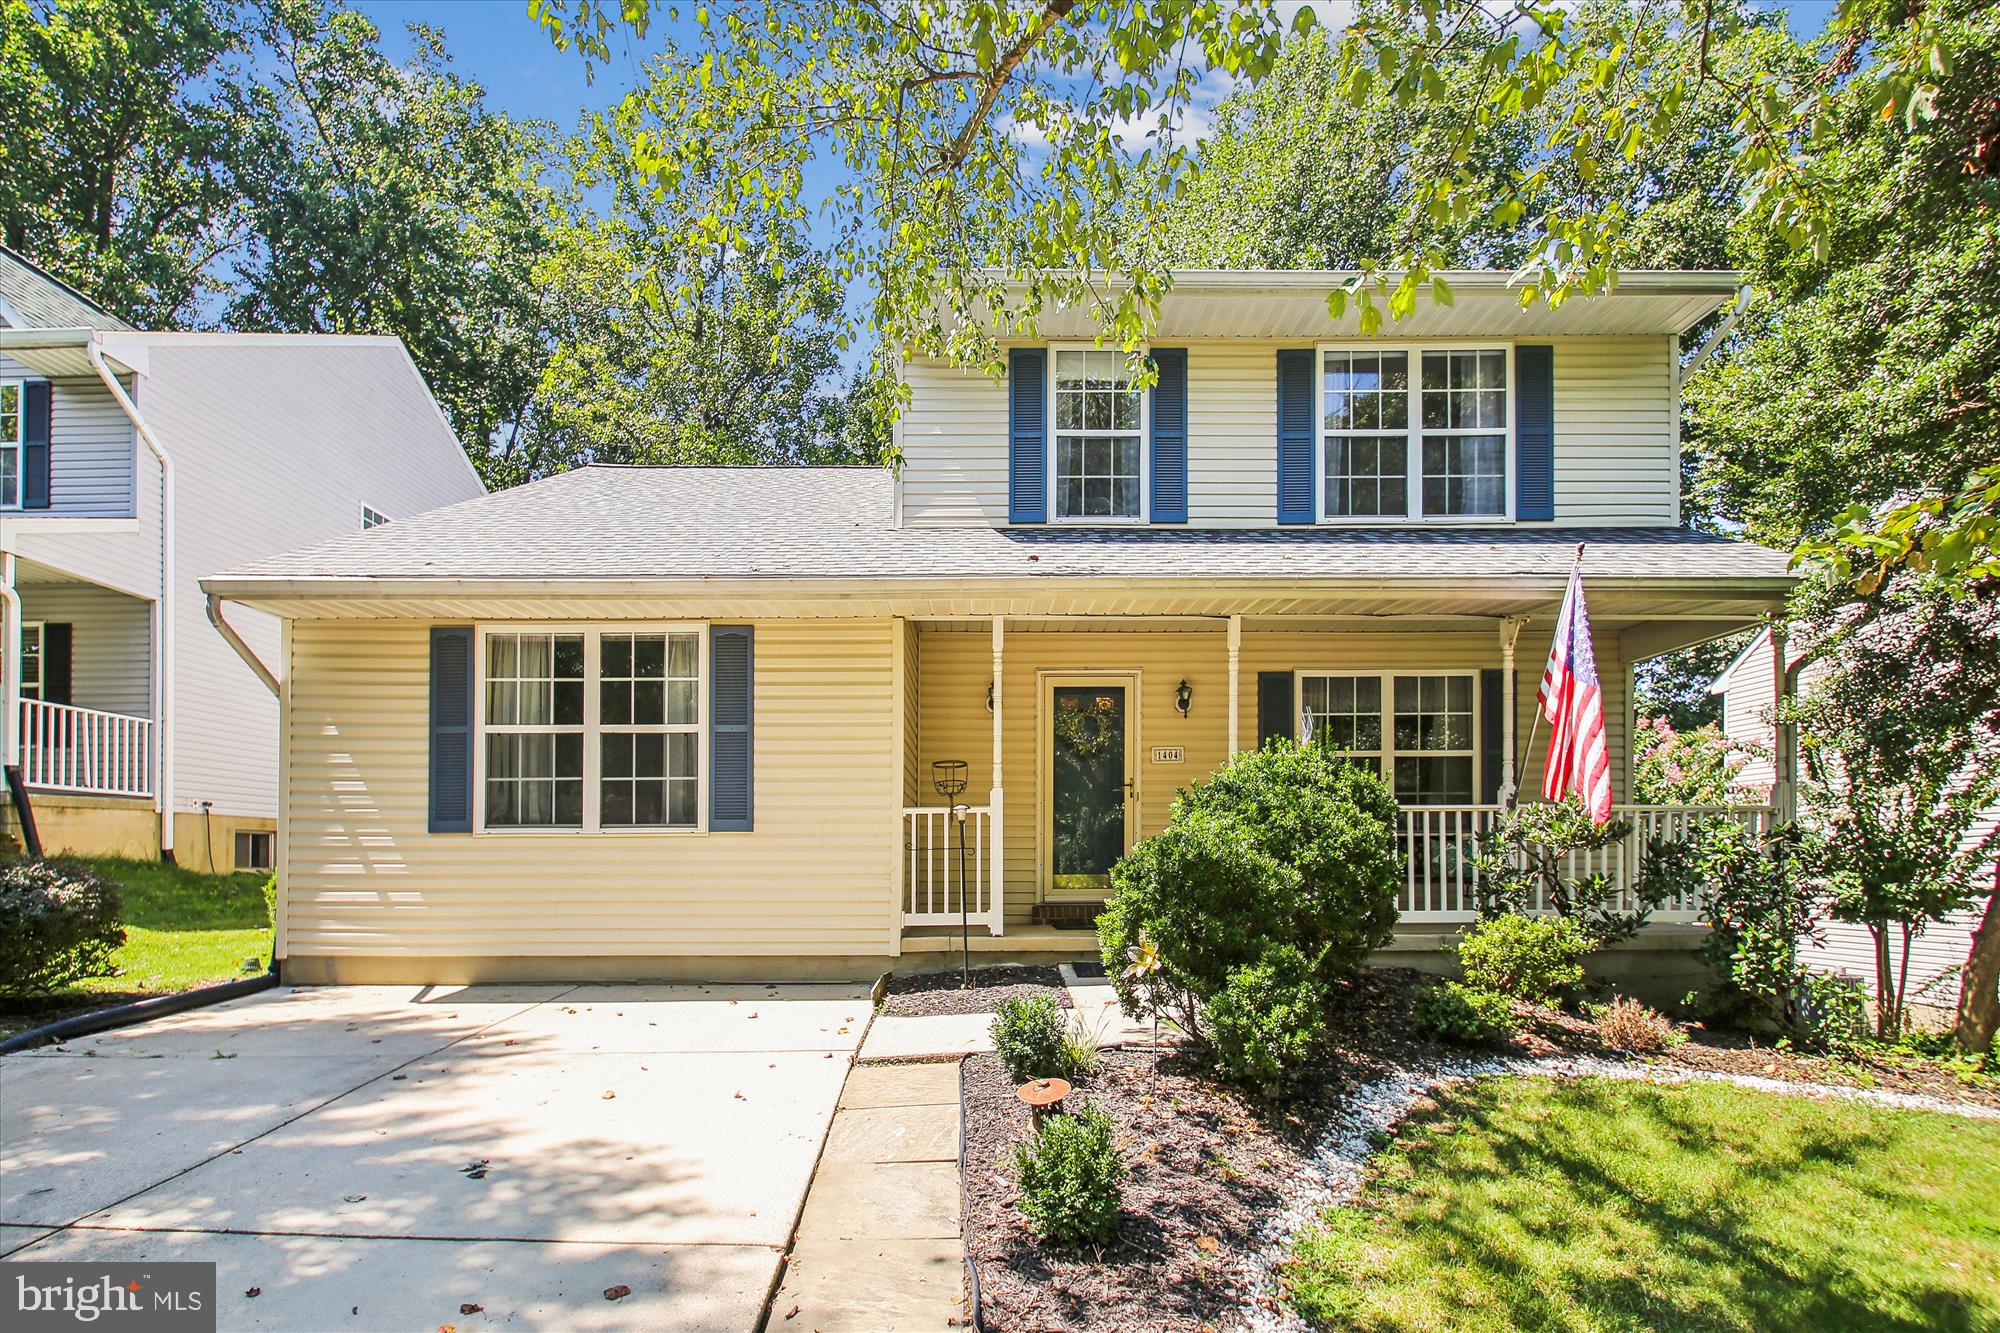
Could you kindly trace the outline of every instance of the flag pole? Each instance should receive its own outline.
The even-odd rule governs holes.
[[[1532,755],[1534,739],[1543,715],[1543,709],[1540,703],[1538,686],[1538,700],[1531,723],[1531,728],[1523,748],[1522,754]],[[1580,570],[1586,543],[1579,542],[1577,546],[1572,569],[1572,580]],[[1518,805],[1518,794],[1521,784],[1517,781],[1514,792],[1510,794],[1510,800]],[[1516,774],[1525,773],[1525,766],[1517,755],[1516,760]],[[1564,595],[1567,597],[1567,581]]]

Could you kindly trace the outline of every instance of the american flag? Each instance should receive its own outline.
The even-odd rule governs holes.
[[[1537,701],[1552,728],[1543,787],[1545,798],[1557,802],[1573,792],[1581,794],[1594,824],[1608,823],[1612,808],[1612,790],[1600,681],[1592,645],[1579,560],[1571,574]]]

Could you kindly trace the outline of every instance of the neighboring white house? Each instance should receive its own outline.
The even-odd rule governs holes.
[[[1140,385],[1087,309],[1044,311],[1041,340],[1009,339],[1004,379],[916,359],[900,367],[912,396],[898,428],[903,468],[587,468],[213,576],[209,592],[285,619],[285,644],[262,659],[284,682],[286,756],[277,949],[290,979],[450,981],[512,976],[861,975],[953,957],[964,910],[980,951],[1040,957],[1090,954],[1112,863],[1167,820],[1176,791],[1266,738],[1311,731],[1379,765],[1403,807],[1405,956],[1426,961],[1474,909],[1468,853],[1513,790],[1538,791],[1544,744],[1528,745],[1537,682],[1581,543],[1616,793],[1629,800],[1632,663],[1762,623],[1793,586],[1783,553],[1679,527],[1678,401],[1681,336],[1738,294],[1734,273],[1630,273],[1604,297],[1523,309],[1505,273],[1451,274],[1455,297],[1370,336],[1327,304],[1351,273],[1179,273],[1149,348],[1156,382]],[[1675,904],[1627,955],[1684,994],[1695,905]],[[1645,843],[1636,833],[1591,862],[1626,885]],[[1641,832],[1671,831],[1689,810],[1631,809]],[[938,783],[972,804],[961,826]]]
[[[1768,630],[1759,634],[1714,680],[1709,691],[1722,697],[1725,737],[1750,749],[1751,756],[1734,780],[1753,799],[1763,799],[1773,785],[1769,754],[1772,741],[1771,706],[1775,662]],[[1981,909],[1976,907],[1934,925],[1912,943],[1907,991],[1913,1003],[1926,1008],[1949,1008],[1957,1002],[1956,972],[1966,961]],[[1824,939],[1808,948],[1810,962],[1828,972],[1857,978],[1873,990],[1876,970],[1872,938],[1864,926],[1830,921],[1823,923]],[[1809,694],[1827,667],[1821,661],[1801,666],[1802,655],[1787,655],[1798,693]],[[1971,839],[1983,838],[2000,818],[2000,807],[1993,807],[1969,833]]]
[[[151,856],[169,850],[185,866],[223,870],[272,864],[278,797],[278,707],[271,693],[208,624],[199,579],[223,568],[482,494],[484,489],[400,341],[387,337],[154,333],[134,330],[10,251],[0,248],[0,603],[5,609],[5,699],[0,714],[7,765],[17,766],[47,850]],[[281,633],[274,618],[243,610],[236,621],[248,641],[275,649]],[[18,836],[18,812],[8,803],[5,827]]]

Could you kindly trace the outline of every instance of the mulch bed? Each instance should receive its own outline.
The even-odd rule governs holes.
[[[1029,1117],[1005,1071],[988,1055],[965,1064],[966,1245],[979,1270],[984,1326],[1013,1333],[1197,1332],[1239,1324],[1245,1293],[1244,1262],[1264,1238],[1262,1227],[1304,1169],[1327,1108],[1346,1092],[1412,1065],[1472,1052],[1439,1045],[1413,1033],[1410,1017],[1421,975],[1405,968],[1366,971],[1334,1006],[1335,1024],[1323,1053],[1294,1098],[1283,1105],[1261,1104],[1213,1081],[1183,1056],[1139,1050],[1105,1051],[1098,1070],[1080,1081],[1078,1094],[1111,1113],[1128,1168],[1120,1240],[1102,1252],[1070,1253],[1042,1245],[1026,1230],[1015,1207],[1013,1147],[1030,1135]],[[1681,1047],[1640,1058],[1649,1063],[1793,1081],[1869,1087],[2000,1106],[2000,1092],[1961,1084],[1937,1066],[1878,1058],[1838,1061],[1772,1049],[1736,1034],[1693,1027]],[[1590,1021],[1574,1015],[1538,1009],[1514,1044],[1493,1054],[1620,1056],[1600,1046]]]
[[[886,1016],[924,1016],[994,1012],[1002,1000],[1050,993],[1064,1009],[1072,1004],[1057,968],[1050,966],[1004,965],[976,968],[970,973],[971,989],[961,988],[961,974],[957,970],[890,976],[880,1013]]]

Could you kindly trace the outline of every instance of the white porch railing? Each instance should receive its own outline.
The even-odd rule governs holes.
[[[23,698],[20,717],[22,778],[27,787],[87,794],[143,797],[152,795],[151,761],[153,724],[151,719]]]
[[[904,916],[905,926],[957,925],[961,918],[961,899],[969,921],[998,936],[1003,930],[1003,904],[992,838],[992,811],[990,807],[962,807],[964,847],[961,859],[957,823],[948,809],[940,806],[914,806],[903,809],[905,867]]]
[[[1499,812],[1498,806],[1409,806],[1401,811],[1399,835],[1406,862],[1404,891],[1399,904],[1402,920],[1445,922],[1471,920],[1477,912],[1477,877],[1472,863],[1480,842]],[[1641,870],[1646,846],[1656,837],[1681,838],[1698,822],[1715,817],[1734,819],[1761,834],[1770,828],[1774,813],[1770,806],[1614,806],[1614,817],[1631,823],[1630,834],[1595,851],[1572,853],[1566,858],[1565,872],[1576,879],[1600,873],[1610,878],[1622,902],[1629,904]],[[1656,921],[1690,921],[1700,917],[1699,904],[1689,899],[1665,903],[1652,914]]]

